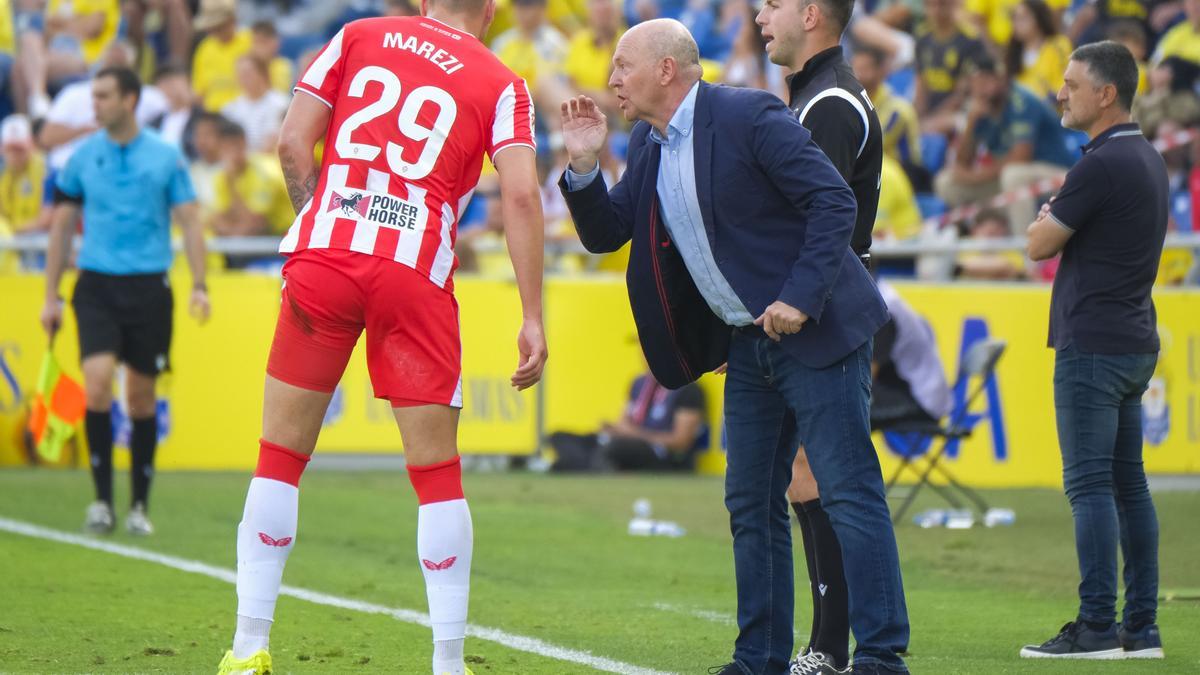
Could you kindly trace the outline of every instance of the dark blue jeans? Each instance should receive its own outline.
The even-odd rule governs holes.
[[[897,654],[908,646],[909,630],[896,544],[885,497],[881,471],[869,432],[870,342],[827,369],[808,368],[760,332],[736,331],[731,343],[725,392],[725,409],[728,446],[725,501],[730,514],[737,588],[739,633],[733,659],[751,675],[778,675],[786,672],[793,646],[794,579],[790,524],[786,492],[797,447],[803,444],[821,492],[821,500],[842,545],[849,599],[850,622],[857,642],[855,664],[884,663],[901,670],[905,666]]]
[[[1143,467],[1142,397],[1155,368],[1158,354],[1090,354],[1071,347],[1057,351],[1054,380],[1057,427],[1063,462],[1063,484],[1072,509],[1081,580],[1079,619],[1100,623],[1116,620],[1118,544],[1123,552],[1125,564],[1124,579],[1126,587],[1125,621],[1156,621],[1158,585],[1158,523]]]

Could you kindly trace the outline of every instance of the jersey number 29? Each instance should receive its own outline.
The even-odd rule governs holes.
[[[426,177],[431,173],[444,146],[457,115],[457,106],[452,96],[442,89],[432,86],[421,86],[410,92],[400,109],[397,122],[401,134],[415,142],[424,142],[424,147],[415,162],[407,162],[402,155],[403,149],[395,143],[388,141],[386,148],[386,159],[392,172],[406,179],[415,180]],[[370,162],[376,159],[382,149],[376,145],[352,142],[351,135],[361,126],[393,111],[400,101],[402,90],[401,82],[393,72],[378,66],[366,66],[359,71],[349,86],[348,95],[357,98],[363,98],[368,82],[377,82],[383,86],[379,99],[348,117],[341,126],[335,140],[336,152],[344,159],[359,159]],[[437,104],[437,116],[431,128],[420,125],[417,118],[422,108],[428,101]]]

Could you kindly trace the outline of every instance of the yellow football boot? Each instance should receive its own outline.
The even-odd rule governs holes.
[[[218,675],[269,675],[273,672],[270,654],[265,650],[259,650],[246,659],[235,659],[232,650],[226,652],[219,666]]]

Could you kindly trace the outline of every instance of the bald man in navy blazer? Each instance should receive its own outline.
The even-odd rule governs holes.
[[[731,517],[737,586],[739,635],[725,675],[786,673],[792,651],[794,590],[787,492],[795,449],[804,444],[826,508],[845,552],[851,623],[858,645],[854,672],[908,672],[897,654],[908,642],[908,624],[895,540],[869,427],[871,338],[888,319],[886,305],[849,245],[856,213],[855,195],[781,100],[763,91],[712,86],[702,82],[696,44],[681,23],[663,19],[640,24],[626,33],[616,48],[611,86],[627,121],[638,120],[631,132],[626,173],[610,190],[598,173],[598,155],[606,140],[607,121],[591,99],[581,96],[562,104],[563,134],[571,164],[559,182],[585,248],[599,254],[632,244],[626,282],[644,354],[658,382],[675,389],[727,364],[725,403],[728,450],[725,502]]]

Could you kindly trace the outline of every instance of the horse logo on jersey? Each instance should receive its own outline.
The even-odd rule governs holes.
[[[348,198],[333,190],[326,213],[338,212],[339,216],[373,224],[380,227],[399,230],[418,231],[421,225],[422,213],[421,205],[397,197],[388,193],[354,189]]]
[[[356,193],[351,197],[347,198],[342,196],[335,191],[332,197],[330,206],[326,212],[329,212],[340,209],[344,216],[349,217],[356,213],[365,218],[367,215],[369,201],[363,193]]]

